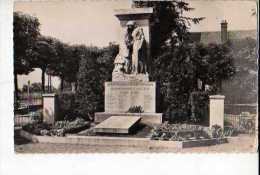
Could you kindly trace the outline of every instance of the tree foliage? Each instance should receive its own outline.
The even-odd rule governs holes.
[[[78,90],[76,94],[77,112],[79,115],[87,119],[93,119],[94,113],[98,111],[103,111],[104,107],[104,83],[110,80],[111,82],[111,78],[113,67],[113,61],[118,51],[118,47],[114,45],[111,45],[108,47],[100,49],[96,47],[81,47],[81,58],[78,75]]]
[[[42,71],[41,80],[42,78],[42,91],[45,92],[45,74],[48,69],[51,65],[55,65],[55,63],[57,60],[57,53],[55,47],[55,39],[51,37],[45,36],[39,36],[37,40],[34,49],[33,47],[34,59],[31,61],[31,65],[34,67],[40,68]]]
[[[159,110],[169,116],[173,116],[175,118],[179,118],[173,115],[178,115],[184,119],[190,115],[190,108],[189,101],[191,93],[195,91],[203,90],[205,89],[198,89],[197,82],[199,78],[205,86],[205,83],[214,87],[218,87],[219,81],[230,78],[234,74],[233,59],[227,46],[224,43],[223,45],[211,44],[207,46],[200,44],[181,43],[181,44],[173,49],[169,50],[156,59],[155,60],[155,65],[153,73],[153,79],[157,81],[160,89],[160,106]],[[212,93],[216,93],[216,89]]]
[[[192,22],[196,24],[200,22],[204,17],[195,17],[193,18],[185,16],[185,13],[194,9],[189,6],[189,3],[185,2],[181,0],[172,0],[170,1],[133,1],[133,5],[138,8],[143,7],[151,7],[155,10],[152,18],[154,24],[151,28],[152,34],[152,47],[151,51],[154,58],[164,53],[164,49],[161,48],[176,46],[175,45],[177,41],[185,41],[189,40],[189,28]]]
[[[243,39],[235,40],[230,43],[231,53],[233,56],[235,60],[235,64],[234,64],[236,75],[228,82],[225,83],[228,85],[226,85],[224,93],[226,97],[227,103],[233,103],[231,104],[239,103],[237,104],[250,103],[256,103],[257,99],[257,73],[258,69],[257,62],[258,62],[257,57],[257,48],[256,50],[257,43],[255,39],[250,38],[247,38]],[[237,94],[244,94],[238,96]]]
[[[17,75],[20,74],[27,74],[34,70],[32,66],[31,66],[30,62],[32,59],[33,52],[33,48],[39,35],[40,35],[39,30],[39,28],[40,24],[37,18],[32,16],[28,15],[18,12],[14,12],[14,19],[13,26],[14,38],[13,36],[14,44],[14,78],[16,97],[18,97],[17,92],[18,92]]]

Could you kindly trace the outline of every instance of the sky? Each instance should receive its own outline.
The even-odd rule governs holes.
[[[48,1],[28,2],[15,2],[14,7],[14,11],[20,11],[37,17],[41,23],[40,30],[43,35],[51,36],[59,39],[64,42],[71,44],[80,44],[100,46],[107,46],[109,42],[120,42],[120,27],[119,20],[114,15],[114,9],[131,8],[131,1],[127,0],[95,0],[75,1],[66,0],[53,2]],[[200,24],[191,26],[190,31],[216,31],[220,30],[220,22],[224,19],[228,21],[228,30],[243,30],[256,29],[257,24],[257,20],[255,16],[252,16],[252,9],[256,9],[256,5],[254,1],[218,1],[198,0],[189,1],[191,7],[196,9],[184,15],[195,17],[206,17]],[[18,82],[20,88],[30,79],[33,82],[40,82],[41,70],[37,70],[27,76],[18,76]],[[55,88],[60,84],[57,78],[53,80]]]

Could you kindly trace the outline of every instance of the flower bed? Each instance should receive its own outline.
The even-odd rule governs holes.
[[[232,128],[228,128],[223,131],[220,127],[216,125],[211,128],[198,125],[178,124],[173,124],[163,123],[162,125],[155,127],[152,131],[151,139],[154,140],[164,140],[179,141],[192,140],[205,139],[218,138],[222,138],[228,136],[232,136],[233,132]]]
[[[90,127],[90,122],[83,120],[85,119],[79,118],[74,119],[76,120],[70,121],[65,121],[67,120],[62,121],[58,121],[53,125],[48,124],[44,123],[38,123],[30,124],[23,126],[23,129],[33,134],[39,135],[58,136],[65,136],[66,133],[76,133],[81,131]]]

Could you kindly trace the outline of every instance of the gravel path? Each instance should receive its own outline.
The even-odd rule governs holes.
[[[155,149],[145,148],[133,147],[111,146],[90,146],[86,145],[66,144],[58,144],[36,143],[31,143],[27,141],[22,138],[15,138],[15,152],[18,153],[134,153],[139,152],[137,153],[168,152],[181,152],[185,153],[194,152],[247,152],[255,152],[254,146],[255,144],[255,136],[241,135],[239,137],[231,139],[229,143],[211,146],[205,147],[201,147],[181,149]]]

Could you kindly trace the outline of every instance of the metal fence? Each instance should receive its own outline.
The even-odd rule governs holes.
[[[14,126],[23,126],[29,124],[36,123],[42,120],[42,112],[30,112],[32,113],[22,115],[20,114],[15,114],[14,117]]]
[[[42,105],[42,94],[40,93],[30,93],[29,95],[26,93],[21,93],[17,96],[19,96],[19,102],[20,104],[33,105]]]
[[[238,115],[229,114],[225,114],[225,126],[231,126],[237,131],[243,133],[254,133],[255,131],[256,114],[244,113],[242,113]]]

